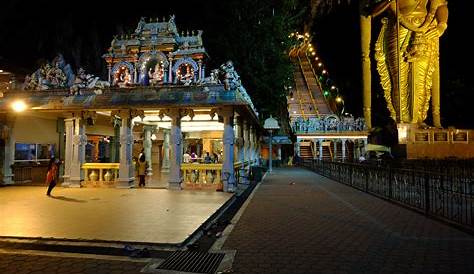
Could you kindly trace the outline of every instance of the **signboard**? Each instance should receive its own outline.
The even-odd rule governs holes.
[[[454,132],[453,133],[453,143],[468,143],[468,132],[466,131],[462,131],[458,130]]]
[[[419,143],[420,142],[424,143],[429,142],[429,132],[416,132],[415,135],[415,142]]]
[[[447,131],[445,132],[434,132],[434,142],[448,142],[449,140],[449,135]]]

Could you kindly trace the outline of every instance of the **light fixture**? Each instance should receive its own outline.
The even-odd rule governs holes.
[[[151,140],[154,141],[157,139],[157,136],[154,134],[151,135]]]
[[[319,65],[317,66],[322,67],[323,64],[321,62],[317,64]]]
[[[336,102],[340,103],[344,100],[339,96],[337,97],[336,98]]]
[[[322,73],[325,74],[328,72],[325,70],[323,70]]]
[[[22,112],[26,110],[27,106],[24,101],[20,100],[16,100],[18,101],[13,102],[11,106],[14,111],[17,112]]]
[[[337,88],[335,86],[331,86],[331,89],[334,90]]]

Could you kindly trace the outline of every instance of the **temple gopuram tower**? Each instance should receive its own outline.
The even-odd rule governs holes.
[[[174,14],[169,20],[158,20],[146,22],[145,18],[141,18],[134,33],[125,35],[115,36],[111,43],[108,53],[103,55],[108,67],[108,79],[112,86],[132,86],[137,84],[146,86],[150,85],[177,84],[189,85],[201,81],[204,77],[205,73],[204,62],[206,61],[207,55],[205,48],[203,47],[202,36],[203,31],[187,31],[180,34],[177,29]]]

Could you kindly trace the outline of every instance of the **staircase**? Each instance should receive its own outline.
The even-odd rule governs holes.
[[[290,55],[294,68],[294,77],[295,85],[290,90],[291,97],[290,95],[287,101],[290,120],[292,120],[298,117],[305,119],[312,117],[318,117],[321,115],[329,115],[334,113],[325,99],[321,85],[305,52],[304,46],[294,49]]]
[[[313,154],[312,150],[311,145],[307,145],[303,143],[301,144],[300,145],[300,157],[303,159],[313,159]]]

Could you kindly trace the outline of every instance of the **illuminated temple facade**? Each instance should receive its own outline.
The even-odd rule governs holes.
[[[138,184],[135,163],[143,153],[148,164],[146,184],[150,187],[166,187],[170,189],[220,189],[231,192],[235,190],[238,183],[248,179],[250,166],[256,162],[260,154],[259,138],[261,130],[257,113],[231,62],[227,62],[218,68],[208,72],[205,66],[208,56],[203,45],[202,31],[179,33],[172,15],[168,20],[140,20],[134,33],[114,37],[107,53],[103,55],[108,67],[108,80],[102,80],[80,68],[75,72],[61,55],[43,66],[26,78],[23,89],[3,89],[0,101],[1,145],[1,184],[45,183],[47,160],[53,155],[65,161],[60,170],[62,185],[66,187],[133,187]]]

